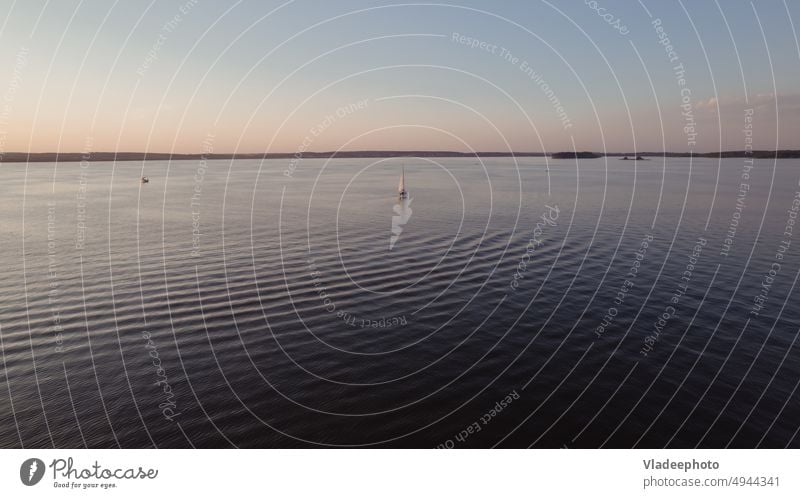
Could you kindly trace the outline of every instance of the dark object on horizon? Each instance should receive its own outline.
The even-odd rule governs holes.
[[[598,158],[602,157],[602,156],[592,152],[586,151],[580,152],[561,152],[553,153],[552,156],[553,159],[585,159]]]
[[[638,155],[636,156],[636,160],[647,160],[642,157],[643,156]]]
[[[621,160],[629,160],[628,156],[624,156]]]

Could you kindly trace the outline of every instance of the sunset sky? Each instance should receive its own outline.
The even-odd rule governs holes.
[[[800,49],[792,22],[800,23],[800,2],[779,0],[620,1],[459,1],[448,4],[398,4],[388,1],[213,1],[3,0],[0,12],[0,152],[109,151],[199,152],[209,142],[216,152],[280,152],[372,149],[520,151],[548,151],[572,149],[620,151],[742,150],[745,146],[745,115],[752,109],[753,146],[758,149],[800,149]],[[697,133],[694,145],[683,126],[692,118]],[[660,37],[669,37],[671,52]]]

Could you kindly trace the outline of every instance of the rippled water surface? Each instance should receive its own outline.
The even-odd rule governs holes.
[[[0,332],[4,376],[0,377],[0,444],[5,447],[270,447],[361,445],[487,447],[695,447],[796,447],[800,413],[796,390],[800,377],[796,341],[800,319],[794,287],[798,275],[800,243],[792,238],[800,160],[756,160],[748,175],[745,159],[562,160],[493,158],[479,159],[302,160],[292,172],[285,161],[250,161],[3,164],[0,168],[1,237]],[[402,164],[411,199],[404,207],[396,200],[396,190]]]

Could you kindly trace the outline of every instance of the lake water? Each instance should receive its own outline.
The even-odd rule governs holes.
[[[293,447],[297,446],[500,447],[798,447],[800,366],[796,341],[800,324],[795,286],[800,268],[800,241],[791,237],[799,203],[800,160],[654,159],[647,161],[510,159],[398,159],[302,160],[291,170],[288,160],[6,164],[0,165],[0,253],[4,275],[0,283],[0,333],[3,367],[0,379],[0,444],[4,447]],[[411,200],[405,207],[395,198],[403,164]]]

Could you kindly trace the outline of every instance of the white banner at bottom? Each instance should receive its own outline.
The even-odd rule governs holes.
[[[26,497],[50,496],[139,497],[144,495],[165,496],[193,493],[203,496],[256,496],[397,497],[422,496],[493,497],[511,494],[515,496],[591,495],[602,496],[692,496],[715,497],[800,496],[797,467],[800,462],[800,450],[473,450],[455,451],[427,450],[1,450],[0,455],[0,490],[3,496]]]

